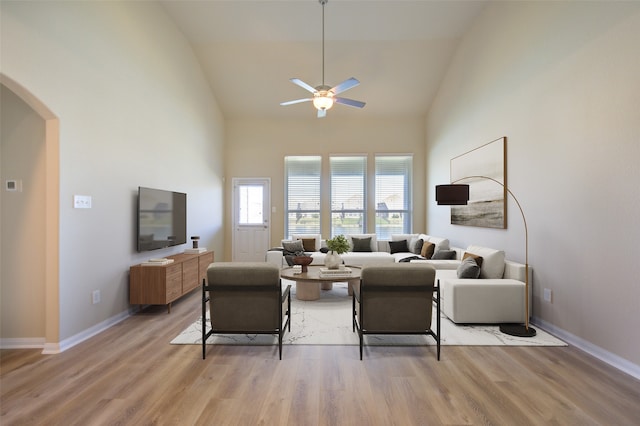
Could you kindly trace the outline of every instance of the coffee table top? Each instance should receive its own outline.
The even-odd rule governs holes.
[[[343,275],[332,277],[320,276],[320,271],[326,266],[312,265],[308,265],[308,272],[302,273],[294,274],[294,269],[291,267],[282,268],[280,276],[283,278],[300,282],[306,281],[321,282],[346,282],[360,279],[361,268],[357,266],[345,266],[352,271],[350,275]]]

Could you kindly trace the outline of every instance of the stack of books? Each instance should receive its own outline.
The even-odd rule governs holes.
[[[322,268],[320,270],[320,276],[323,278],[335,277],[338,278],[348,277],[352,275],[352,270],[349,268],[345,267],[345,268],[334,269]]]
[[[173,263],[175,259],[163,258],[153,258],[141,264],[147,266],[161,266]]]

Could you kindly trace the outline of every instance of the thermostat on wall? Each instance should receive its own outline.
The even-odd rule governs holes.
[[[5,187],[6,191],[15,192],[21,192],[22,190],[22,184],[21,180],[7,180],[5,183]]]

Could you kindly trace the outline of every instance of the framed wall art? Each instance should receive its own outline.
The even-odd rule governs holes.
[[[470,185],[469,201],[466,206],[451,206],[451,224],[493,228],[506,228],[506,137],[502,137],[458,156],[453,158],[450,163],[450,173],[451,183],[462,183]]]

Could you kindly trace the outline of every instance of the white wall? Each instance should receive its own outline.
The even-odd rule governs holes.
[[[128,295],[128,268],[150,257],[163,256],[181,251],[185,246],[141,255],[135,252],[135,205],[137,186],[145,186],[181,191],[188,193],[188,234],[202,236],[202,245],[221,253],[223,245],[222,217],[223,189],[222,185],[224,124],[220,111],[190,47],[159,5],[148,2],[3,2],[1,6],[2,73],[21,84],[48,107],[60,119],[60,334],[60,340],[69,339],[129,310]],[[93,209],[87,210],[71,208],[74,193],[93,196]],[[102,302],[92,306],[91,292],[101,290]]]
[[[640,371],[640,343],[636,337],[640,328],[640,264],[635,258],[640,235],[640,166],[640,2],[500,2],[489,5],[462,41],[431,110],[427,120],[428,195],[427,228],[431,234],[449,237],[456,246],[475,244],[506,249],[507,258],[524,261],[524,231],[520,214],[511,198],[508,205],[508,230],[494,230],[449,225],[449,208],[435,206],[434,185],[449,182],[449,159],[499,137],[507,136],[507,183],[522,205],[527,218],[530,240],[530,263],[534,270],[533,315],[588,346]],[[553,290],[552,303],[542,301],[544,287]]]
[[[415,232],[422,232],[425,221],[424,211],[425,199],[424,176],[424,122],[418,118],[406,119],[353,120],[332,116],[330,111],[324,119],[315,118],[310,108],[310,120],[227,120],[226,184],[227,190],[226,204],[227,222],[225,228],[231,232],[231,177],[271,177],[271,202],[277,212],[272,215],[271,246],[278,246],[284,235],[284,157],[288,155],[321,155],[323,159],[323,188],[322,233],[324,238],[329,238],[329,154],[368,154],[368,181],[371,188],[374,174],[374,153],[414,153],[414,213],[413,222]],[[225,238],[227,258],[231,260],[231,234]],[[373,219],[369,218],[369,232],[374,232]],[[374,206],[373,197],[368,204]]]

